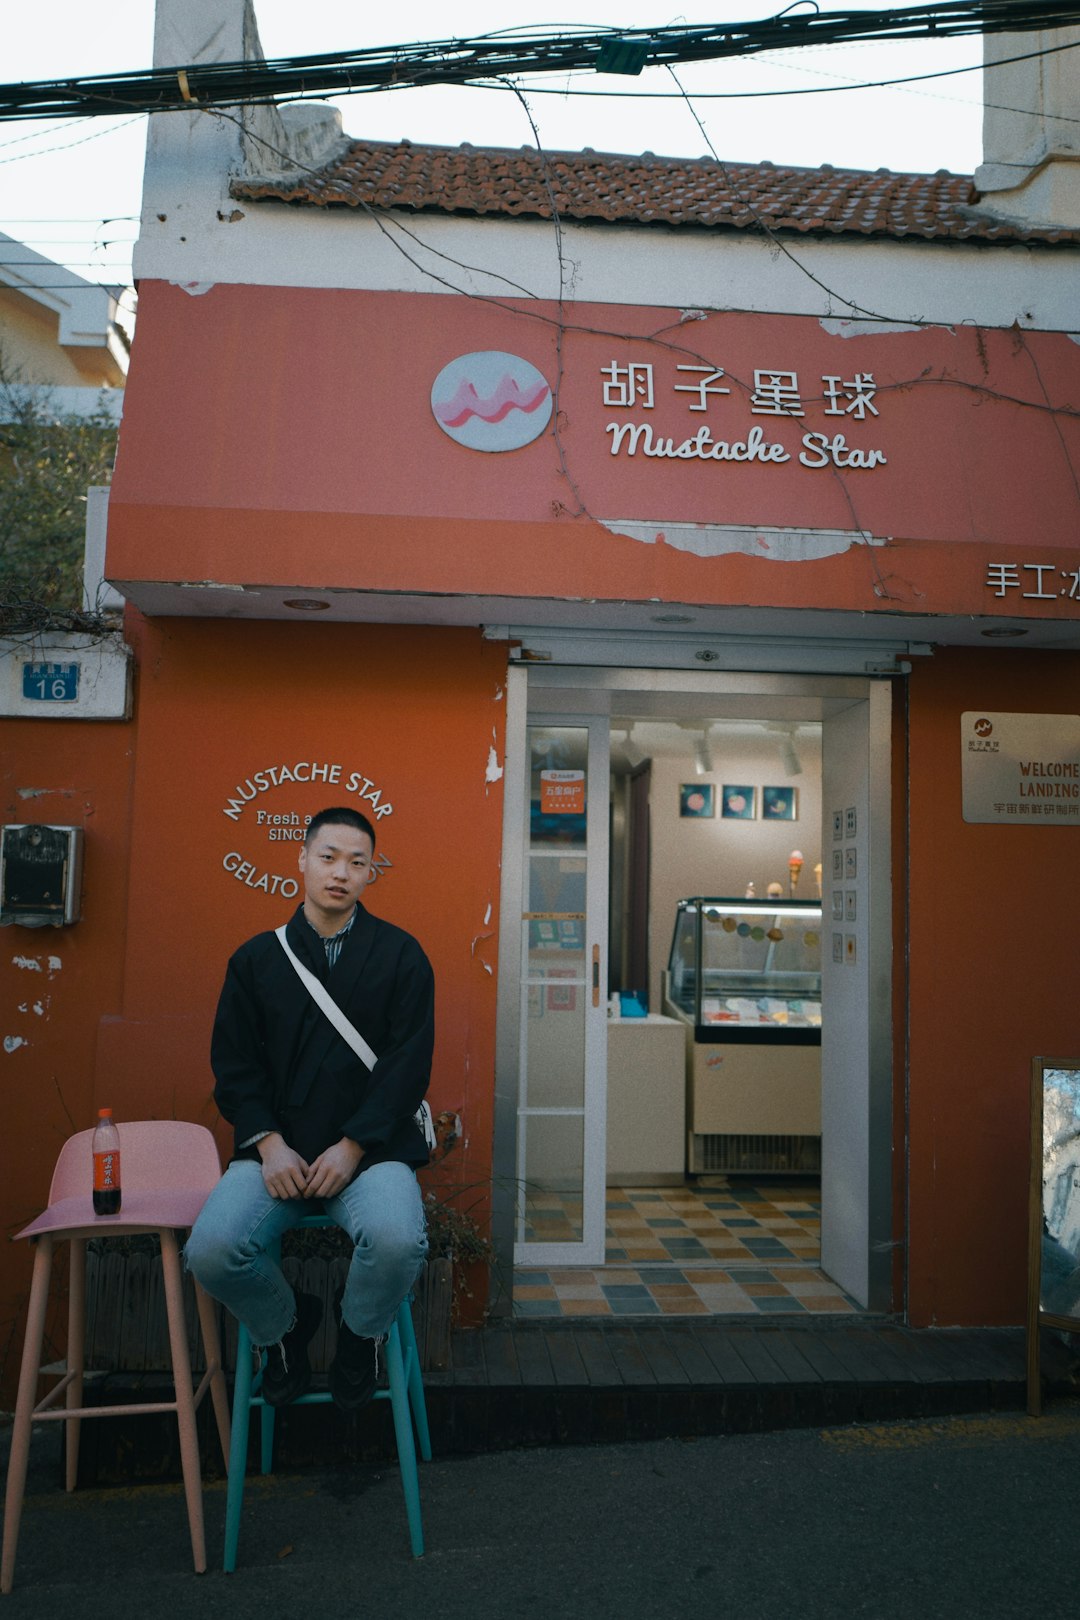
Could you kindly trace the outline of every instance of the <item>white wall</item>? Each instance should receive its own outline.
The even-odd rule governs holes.
[[[274,202],[234,201],[229,194],[230,176],[316,169],[338,137],[334,119],[311,103],[301,114],[249,107],[231,118],[197,111],[156,115],[149,123],[141,232],[135,251],[135,278],[166,280],[197,289],[216,283],[401,290],[555,299],[569,286],[576,305],[593,300],[684,309],[729,309],[814,315],[831,323],[869,316],[873,324],[921,322],[1074,331],[1080,326],[1080,253],[1066,249],[850,238],[810,239],[783,237],[783,252],[759,233],[562,223],[561,252],[551,222],[383,213],[374,221],[357,208],[294,207]],[[221,61],[259,54],[255,23],[246,0],[157,0],[155,63]],[[363,97],[354,104],[352,135],[363,135]]]
[[[811,899],[818,897],[813,868],[821,859],[821,772],[820,733],[816,728],[802,727],[796,744],[804,770],[800,776],[786,777],[780,762],[777,740],[770,736],[712,731],[713,773],[698,778],[693,762],[693,738],[689,736],[686,759],[657,758],[653,761],[650,801],[652,840],[650,886],[650,1010],[659,1012],[661,975],[667,965],[678,899],[699,895],[742,897],[749,881],[754,881],[758,897],[764,897],[769,881],[779,881],[788,894],[788,859],[794,849],[802,850],[804,862],[796,897]],[[757,817],[751,821],[724,819],[719,816],[720,789],[726,783],[750,784],[757,789]],[[760,818],[762,786],[796,786],[798,820],[767,823]],[[712,819],[682,818],[679,814],[680,783],[713,783],[717,815]]]

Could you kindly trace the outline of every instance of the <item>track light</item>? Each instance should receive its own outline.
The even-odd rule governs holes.
[[[700,775],[712,774],[713,764],[708,728],[702,728],[699,741],[695,745],[694,757],[696,773]]]

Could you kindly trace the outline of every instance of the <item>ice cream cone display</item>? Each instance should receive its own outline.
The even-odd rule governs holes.
[[[767,891],[768,898],[773,900],[783,898],[783,892],[782,884],[776,881],[772,881],[768,884]]]
[[[789,873],[789,892],[793,897],[797,888],[799,878],[804,862],[803,853],[797,849],[792,851],[788,861]]]
[[[822,896],[822,879],[823,871],[822,864],[819,862],[814,865],[814,874],[817,892],[817,896],[820,900]]]

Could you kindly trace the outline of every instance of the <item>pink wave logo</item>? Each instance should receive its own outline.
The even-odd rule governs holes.
[[[542,406],[550,394],[549,384],[543,379],[523,391],[510,375],[504,374],[493,393],[481,399],[472,381],[461,379],[452,399],[433,406],[438,421],[448,427],[461,427],[473,417],[492,425],[503,421],[515,409],[528,416]]]
[[[488,453],[519,449],[537,439],[545,430],[553,412],[553,398],[549,381],[533,362],[503,350],[485,350],[459,355],[444,366],[432,383],[430,402],[433,418],[440,430],[466,449]]]

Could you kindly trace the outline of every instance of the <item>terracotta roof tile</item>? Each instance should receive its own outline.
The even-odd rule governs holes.
[[[551,218],[555,211],[565,220],[660,224],[669,227],[749,229],[763,219],[773,231],[988,242],[1079,243],[1080,231],[1027,227],[983,216],[976,207],[971,178],[942,170],[928,175],[820,167],[811,169],[763,163],[719,163],[710,157],[695,159],[598,153],[592,150],[539,154],[535,148],[508,150],[462,146],[451,148],[357,140],[320,171],[293,177],[234,181],[231,191],[235,198],[328,206],[361,206],[492,216]]]

